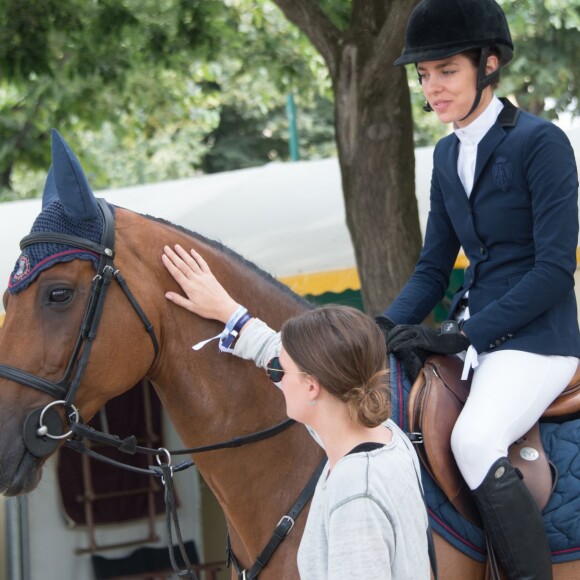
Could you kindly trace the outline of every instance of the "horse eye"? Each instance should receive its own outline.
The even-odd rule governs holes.
[[[59,304],[63,304],[69,302],[73,295],[73,291],[70,289],[55,289],[50,291],[48,297],[49,303]]]

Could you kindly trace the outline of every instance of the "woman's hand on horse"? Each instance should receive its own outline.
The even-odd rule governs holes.
[[[202,317],[221,321],[225,323],[239,306],[231,297],[215,277],[204,259],[193,249],[188,252],[178,244],[173,249],[165,245],[162,260],[168,271],[183,290],[185,297],[178,293],[169,291],[164,295],[168,300]]]

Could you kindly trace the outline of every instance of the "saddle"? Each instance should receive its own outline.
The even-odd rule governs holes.
[[[463,361],[455,356],[435,355],[428,358],[413,385],[409,395],[408,410],[409,427],[412,434],[422,435],[422,444],[416,445],[419,457],[427,471],[460,514],[468,520],[481,527],[481,520],[469,489],[462,477],[455,461],[450,444],[451,432],[468,396],[471,383],[470,379],[464,381],[460,380]],[[546,506],[556,483],[557,471],[546,455],[540,437],[539,422],[533,428],[509,448],[508,457],[512,463],[523,474],[523,479],[541,510]],[[580,412],[580,363],[570,383],[544,413],[543,417],[563,417]]]

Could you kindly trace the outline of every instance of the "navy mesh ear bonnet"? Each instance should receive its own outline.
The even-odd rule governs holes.
[[[99,244],[101,243],[104,226],[104,219],[97,201],[85,175],[80,162],[65,140],[56,130],[51,129],[52,165],[48,173],[43,194],[42,211],[33,224],[31,233],[50,233],[72,235]],[[100,259],[99,255],[86,249],[79,248],[66,243],[40,242],[26,246],[17,261],[9,281],[9,293],[14,294],[27,288],[37,277],[40,273],[58,263],[68,262],[74,259],[90,260],[96,270]]]
[[[25,248],[20,256],[10,277],[8,289],[10,294],[15,294],[27,288],[37,277],[41,272],[51,267],[57,263],[66,262],[76,259],[91,260],[96,270],[100,256],[87,250],[64,244],[50,243],[35,243]],[[43,232],[53,232],[77,236],[100,244],[104,226],[102,216],[97,219],[85,220],[68,216],[59,200],[55,200],[45,207],[36,219],[30,233]]]

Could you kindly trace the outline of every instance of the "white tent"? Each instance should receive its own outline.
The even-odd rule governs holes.
[[[282,279],[301,294],[317,294],[328,291],[340,292],[347,288],[358,288],[353,247],[346,225],[339,166],[336,159],[289,163],[273,163],[260,167],[147,185],[100,191],[95,194],[118,206],[165,219],[223,243],[275,276]],[[41,207],[40,199],[0,203],[0,214],[3,226],[0,230],[0,246],[4,249],[0,266],[0,282],[5,286],[19,254],[18,242],[28,232]],[[432,147],[417,150],[417,185],[422,223],[426,220]]]

